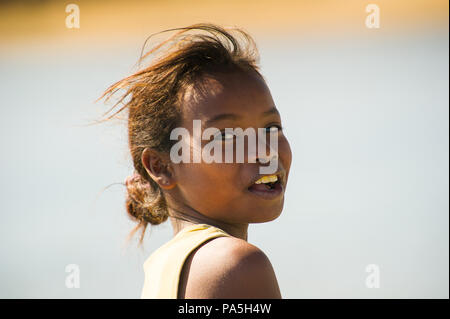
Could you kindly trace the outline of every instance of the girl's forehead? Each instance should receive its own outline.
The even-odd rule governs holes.
[[[226,79],[222,79],[217,77],[205,76],[197,80],[191,84],[185,89],[183,97],[183,102],[190,105],[199,103],[204,101],[209,98],[214,97],[223,93],[226,88]]]
[[[270,92],[265,83],[261,78],[253,75],[237,74],[229,74],[218,77],[206,77],[198,81],[187,89],[182,100],[182,110],[185,116],[189,118],[206,119],[214,116],[218,113],[248,113],[257,112],[261,109],[268,109],[274,104]]]

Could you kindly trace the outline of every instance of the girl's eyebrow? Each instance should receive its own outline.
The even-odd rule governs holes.
[[[235,114],[229,113],[223,113],[225,114],[220,114],[213,117],[205,122],[207,124],[205,125],[210,125],[211,123],[216,122],[227,119],[231,120],[235,120],[241,117]]]
[[[235,120],[241,118],[239,115],[231,113],[224,113],[215,116],[205,122],[206,125],[210,125],[211,123],[226,119],[231,120]],[[278,114],[279,116],[279,113],[275,106],[274,106],[269,110],[261,113],[261,117],[266,117],[273,114]]]
[[[274,114],[279,115],[279,113],[276,107],[274,105],[270,110],[263,112],[262,115],[263,117],[268,116]]]

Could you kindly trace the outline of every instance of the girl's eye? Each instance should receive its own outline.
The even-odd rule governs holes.
[[[222,135],[222,139],[225,140],[230,140],[234,139],[234,134],[230,134],[230,133],[223,132]]]
[[[216,135],[214,139],[224,141],[230,141],[234,140],[235,136],[235,134],[223,131]],[[277,133],[283,131],[281,125],[274,124],[267,127],[266,128],[266,133],[272,133],[270,132]]]
[[[217,134],[217,135],[215,139],[218,139],[224,141],[229,141],[234,139],[234,134],[230,133],[223,131],[225,132],[220,132],[220,134]]]
[[[266,132],[269,133],[274,132],[278,132],[282,131],[282,127],[279,125],[273,124],[275,125],[271,125],[267,127],[266,128]]]

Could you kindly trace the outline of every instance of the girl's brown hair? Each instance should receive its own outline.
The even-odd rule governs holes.
[[[105,102],[119,91],[122,91],[120,98],[104,115],[109,114],[121,104],[120,108],[103,120],[108,120],[128,108],[128,143],[136,173],[126,179],[127,194],[126,199],[126,207],[128,215],[139,223],[129,236],[142,227],[140,239],[141,244],[148,224],[157,225],[167,220],[168,216],[167,204],[161,188],[148,174],[141,161],[142,152],[147,147],[166,153],[175,141],[170,141],[170,131],[180,125],[181,117],[181,98],[186,89],[206,75],[213,75],[222,72],[256,72],[260,75],[258,64],[259,58],[257,49],[253,40],[246,32],[239,29],[227,29],[211,24],[197,24],[186,27],[167,30],[161,32],[178,31],[173,36],[162,42],[140,57],[139,64],[150,55],[163,51],[162,55],[154,59],[150,65],[110,86],[99,99],[105,98]],[[190,31],[197,31],[193,35]]]

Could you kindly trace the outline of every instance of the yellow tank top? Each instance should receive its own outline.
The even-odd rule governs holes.
[[[184,228],[180,231],[169,241],[152,253],[149,258],[145,261],[143,266],[145,275],[144,284],[141,295],[141,299],[176,299],[178,295],[179,278],[185,261],[190,254],[192,252],[203,243],[210,239],[227,236],[232,236],[220,229],[210,225],[204,224],[196,224]]]

